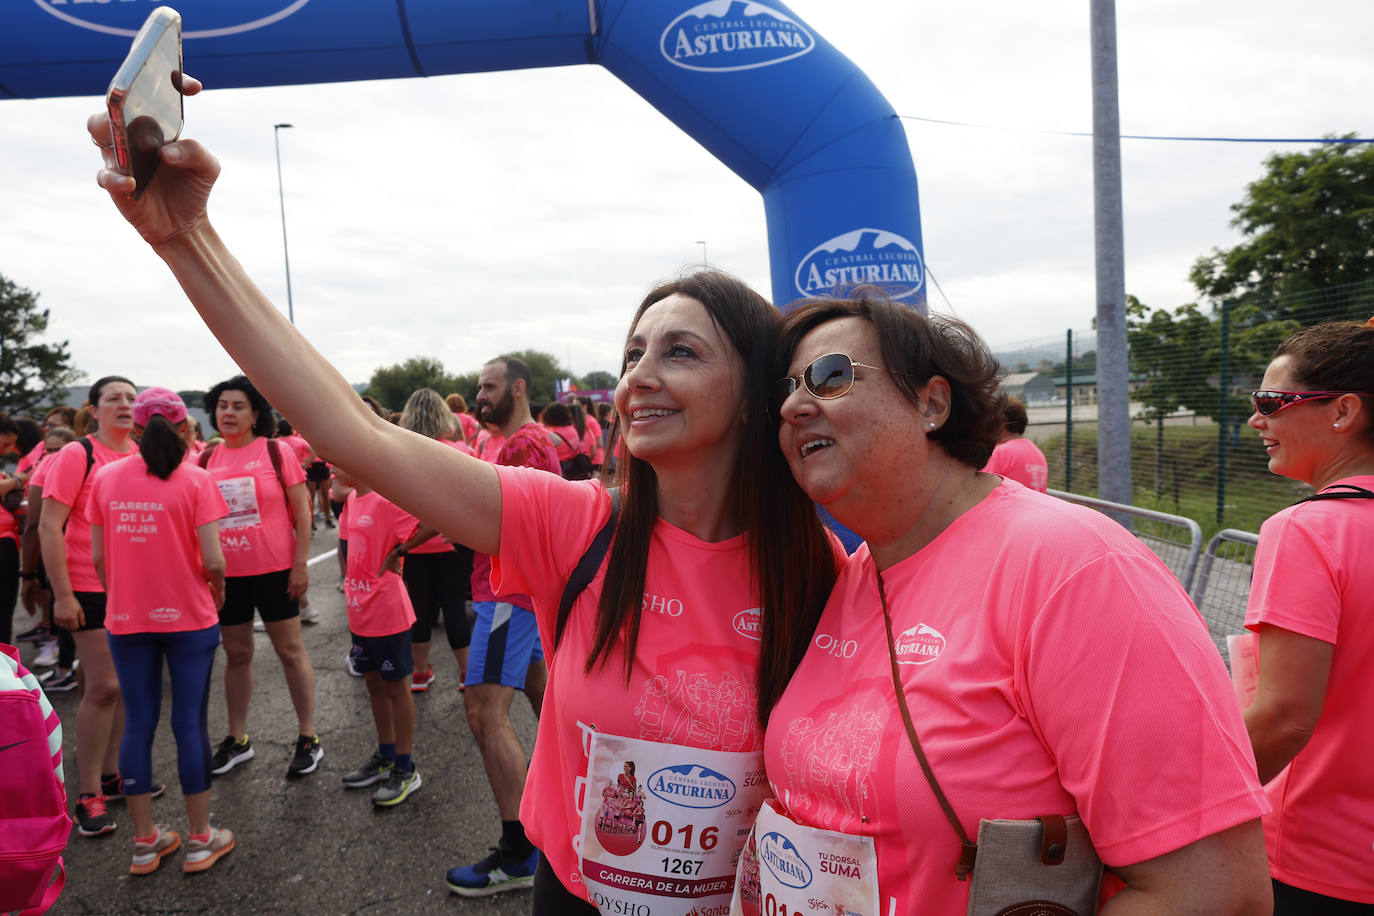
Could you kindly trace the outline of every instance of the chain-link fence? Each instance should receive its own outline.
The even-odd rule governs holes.
[[[1206,540],[1223,528],[1255,532],[1266,518],[1310,492],[1305,485],[1271,474],[1257,433],[1246,425],[1251,412],[1248,393],[1257,387],[1278,343],[1298,328],[1334,318],[1364,320],[1374,313],[1374,283],[1366,282],[1288,296],[1280,299],[1152,312],[1132,301],[1129,312],[1132,505],[1197,520]],[[1049,459],[1051,488],[1094,497],[1098,493],[1096,339],[1093,330],[1073,329],[1057,335],[993,348],[1005,371],[1004,390],[1026,402],[1029,419],[1027,434]]]

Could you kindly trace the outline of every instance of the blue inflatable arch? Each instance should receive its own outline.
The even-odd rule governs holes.
[[[365,80],[594,63],[603,65],[762,194],[765,203],[773,299],[780,304],[861,282],[876,283],[918,308],[925,307],[925,277],[915,172],[903,129],[887,101],[856,66],[776,0],[492,0],[480,3],[431,0],[171,0],[183,15],[186,69],[218,88]],[[100,95],[156,0],[8,0],[0,10],[0,99]]]

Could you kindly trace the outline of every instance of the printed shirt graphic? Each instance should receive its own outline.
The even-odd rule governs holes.
[[[206,580],[196,528],[223,517],[228,510],[208,471],[182,463],[166,482],[149,473],[141,455],[135,454],[96,472],[88,509],[88,523],[102,526],[108,591],[106,627],[113,634],[201,630],[218,623],[218,615]]]
[[[1029,818],[1080,812],[1104,861],[1117,866],[1151,858],[1262,814],[1269,808],[1256,778],[1253,754],[1226,671],[1196,611],[1177,582],[1147,548],[1109,519],[1006,481],[923,550],[884,572],[895,636],[912,633],[908,650],[898,668],[925,752],[946,796],[971,837],[983,818]],[[964,914],[969,886],[953,877],[958,844],[920,768],[897,710],[875,568],[866,546],[861,546],[844,567],[802,663],[770,719],[765,756],[770,782],[783,810],[798,823],[875,838],[883,913]]]
[[[540,847],[563,884],[584,895],[573,839],[580,833],[582,805],[599,803],[585,784],[591,731],[726,752],[759,750],[763,733],[757,721],[756,675],[760,642],[733,625],[738,615],[760,604],[750,588],[749,552],[743,535],[720,543],[704,542],[659,519],[650,544],[640,636],[627,691],[623,675],[623,657],[615,654],[608,665],[584,674],[605,572],[605,564],[575,603],[556,658],[551,654],[558,604],[568,575],[608,517],[611,498],[597,481],[571,481],[533,470],[501,468],[503,510],[501,551],[493,562],[492,584],[500,590],[530,590],[550,673],[534,756],[520,810],[531,841]]]
[[[271,440],[259,436],[246,446],[234,449],[222,444],[211,453],[207,468],[228,505],[229,513],[221,523],[221,542],[227,566],[227,575],[232,577],[256,575],[288,569],[293,565],[295,549],[294,528],[286,507],[286,500],[267,451]],[[305,474],[289,448],[281,448],[282,478],[288,487],[305,482]]]
[[[131,452],[124,454],[115,452],[93,437],[89,440],[93,450],[94,463],[87,475],[87,453],[79,441],[68,443],[56,455],[41,464],[44,470],[43,491],[44,498],[51,498],[71,508],[65,532],[68,569],[73,590],[79,592],[104,592],[92,563],[90,529],[87,504],[94,476],[100,468],[136,453],[136,447],[130,442]]]
[[[1014,480],[1031,489],[1044,493],[1048,489],[1049,473],[1046,457],[1031,440],[1022,437],[1009,440],[996,446],[983,471],[990,474],[995,474]]]
[[[498,466],[536,468],[561,477],[561,467],[556,450],[549,438],[547,428],[538,423],[528,423],[521,427],[508,439],[494,433],[486,442],[478,457]],[[475,551],[471,583],[473,601],[504,601],[525,609],[532,609],[532,597],[523,593],[499,594],[493,588],[491,574],[491,557]]]
[[[1287,767],[1265,787],[1275,811],[1264,822],[1272,876],[1285,883],[1344,900],[1374,904],[1374,768],[1369,733],[1374,714],[1374,570],[1374,500],[1349,499],[1311,502],[1285,508],[1263,523],[1254,562],[1254,572],[1245,624],[1254,631],[1266,623],[1335,646],[1323,709],[1309,742]],[[1337,481],[1374,490],[1374,476],[1354,476]]]
[[[377,572],[386,554],[411,534],[417,523],[416,519],[375,492],[360,496],[356,492],[349,495],[346,508],[348,551],[345,592],[350,632],[360,636],[386,636],[408,630],[416,618],[400,574],[389,572],[379,578]]]

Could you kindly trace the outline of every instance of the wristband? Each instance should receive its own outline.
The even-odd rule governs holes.
[[[406,555],[407,551],[402,545],[398,544],[394,549],[393,547],[393,552],[399,557],[403,557]]]
[[[31,572],[21,572],[18,574],[18,578],[23,579],[31,579],[36,580],[39,578],[39,574],[35,571]]]

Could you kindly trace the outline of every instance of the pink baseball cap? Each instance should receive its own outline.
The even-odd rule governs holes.
[[[186,419],[187,411],[184,403],[179,395],[175,392],[163,387],[150,387],[137,395],[134,405],[134,423],[139,426],[146,426],[153,415],[161,415],[174,425],[178,424]]]

